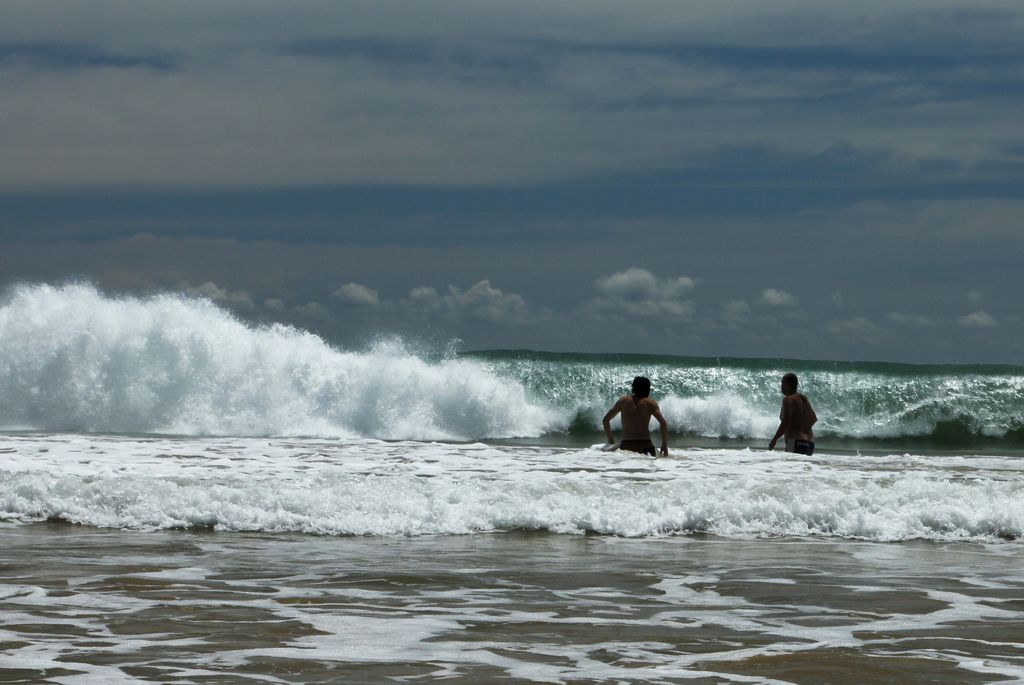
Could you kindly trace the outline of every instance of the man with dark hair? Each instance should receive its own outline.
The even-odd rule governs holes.
[[[610,424],[612,418],[621,413],[622,418],[623,438],[619,445],[620,449],[646,454],[653,457],[657,455],[649,430],[650,418],[655,418],[660,425],[661,443],[660,451],[662,456],[668,456],[667,440],[668,424],[661,411],[657,402],[650,398],[651,382],[647,377],[638,376],[633,379],[631,394],[621,397],[602,419],[608,443],[614,445],[614,438]]]
[[[785,437],[785,451],[809,456],[813,455],[815,446],[814,439],[813,426],[818,419],[807,397],[797,391],[799,383],[796,374],[789,372],[782,377],[781,389],[784,396],[780,416],[780,425],[767,449],[773,450],[780,437]]]

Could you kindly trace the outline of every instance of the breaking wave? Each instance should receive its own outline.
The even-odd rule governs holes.
[[[395,343],[383,343],[366,352],[341,352],[313,334],[282,325],[257,327],[243,322],[207,301],[169,293],[148,298],[108,297],[88,285],[16,287],[0,309],[0,428],[37,430],[204,435],[301,435],[464,440],[476,438],[539,435],[551,429],[552,413],[529,401],[522,385],[497,376],[473,359],[424,360]]]
[[[772,435],[778,424],[780,377],[789,370],[799,373],[802,390],[810,396],[820,420],[814,429],[819,438],[844,441],[868,441],[954,448],[975,446],[1024,445],[1024,369],[1018,367],[942,366],[743,359],[722,359],[619,355],[574,355],[525,352],[492,352],[475,354],[494,373],[520,382],[534,398],[574,413],[571,430],[587,433],[597,431],[604,409],[626,390],[634,374],[648,375],[672,429],[676,434],[739,440],[761,440]]]
[[[779,378],[784,371],[796,371],[820,418],[815,432],[826,441],[868,441],[947,448],[1024,446],[1024,369],[1013,367],[926,366],[770,360],[494,352],[439,358],[416,354],[397,342],[386,342],[364,351],[341,350],[310,333],[289,326],[248,324],[206,300],[171,293],[146,298],[109,296],[88,285],[31,285],[11,289],[0,305],[0,429],[197,435],[366,437],[387,439],[472,440],[487,438],[539,438],[561,433],[588,445],[600,431],[600,417],[636,374],[648,375],[675,434],[760,442],[777,427]]]

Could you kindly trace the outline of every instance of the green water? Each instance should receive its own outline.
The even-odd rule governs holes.
[[[1024,367],[999,365],[917,365],[889,363],[686,357],[611,354],[605,355],[514,351],[471,352],[464,356],[482,362],[491,372],[524,384],[531,398],[565,417],[556,430],[543,437],[545,443],[579,444],[600,438],[600,417],[619,395],[626,393],[634,375],[647,375],[653,382],[652,396],[660,402],[675,436],[689,446],[762,445],[776,428],[780,399],[779,384],[782,374],[791,370],[800,376],[800,390],[810,398],[820,419],[815,431],[819,442],[843,450],[882,450],[921,449],[967,453],[1016,453],[1024,449]]]

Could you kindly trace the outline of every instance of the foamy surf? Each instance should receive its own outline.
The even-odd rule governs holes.
[[[623,452],[409,442],[223,439],[146,439],[76,436],[6,436],[0,439],[0,518],[22,522],[52,519],[99,527],[150,529],[207,527],[229,531],[292,532],[337,535],[415,536],[528,530],[564,534],[594,533],[632,537],[709,534],[731,537],[821,536],[886,541],[914,539],[985,542],[1020,538],[1024,530],[1024,483],[1016,476],[1017,460],[1008,458],[818,456],[814,458],[741,450],[678,450],[671,459],[653,459]]]
[[[477,361],[460,359],[424,360],[395,343],[384,343],[364,352],[341,351],[311,333],[280,325],[259,327],[243,322],[208,301],[169,293],[149,298],[109,297],[86,285],[20,287],[11,292],[0,312],[0,428],[131,433],[166,433],[190,435],[290,435],[460,440],[541,435],[566,421],[564,413],[530,402],[521,383],[496,376]]]

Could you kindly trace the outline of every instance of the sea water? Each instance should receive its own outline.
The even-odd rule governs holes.
[[[424,354],[392,341],[361,351],[339,350],[308,333],[287,327],[250,325],[205,302],[170,294],[146,299],[107,297],[89,286],[26,286],[10,292],[0,307],[0,662],[0,681],[74,683],[145,682],[661,682],[715,683],[1024,682],[1024,481],[1020,478],[1024,370],[1011,367],[950,367],[531,353]],[[668,459],[599,450],[601,413],[638,372],[650,376],[672,428]],[[778,377],[795,369],[819,414],[818,454],[810,458],[761,449],[777,425]]]

